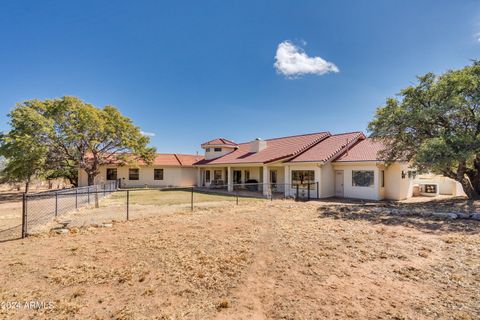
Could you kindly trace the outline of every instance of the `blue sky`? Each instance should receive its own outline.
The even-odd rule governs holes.
[[[115,105],[146,132],[155,133],[151,143],[161,152],[195,153],[202,142],[217,137],[223,137],[242,142],[258,137],[265,138],[329,130],[333,133],[365,129],[376,108],[402,88],[414,82],[415,76],[431,71],[440,72],[461,67],[480,57],[480,1],[245,1],[0,1],[0,130],[8,130],[6,113],[18,102],[34,98],[52,98],[72,94],[98,106]],[[274,66],[277,50],[282,43],[290,45],[299,57],[296,74],[290,73],[292,65],[281,65],[278,72]]]

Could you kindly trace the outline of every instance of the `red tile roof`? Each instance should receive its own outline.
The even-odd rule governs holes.
[[[173,154],[176,155],[177,159],[182,166],[191,166],[193,165],[204,158],[203,156],[187,154]]]
[[[335,162],[343,162],[356,161],[354,162],[363,161],[380,161],[382,160],[379,153],[381,151],[386,147],[382,142],[373,140],[369,138],[362,140],[357,143],[353,146],[346,152],[339,157]]]
[[[317,133],[307,134],[264,140],[268,143],[265,149],[255,153],[250,152],[250,142],[242,143],[238,144],[238,149],[218,158],[207,160],[203,160],[196,163],[197,165],[210,164],[230,164],[253,163],[266,163],[294,156],[307,149],[313,145],[321,141],[331,135],[329,132],[321,132]]]
[[[168,154],[158,153],[155,157],[151,165],[164,166],[191,166],[195,163],[202,160],[204,157],[199,155],[183,154]],[[119,164],[120,160],[116,161],[118,160],[114,157],[108,162],[111,164]],[[141,160],[137,160],[136,163],[139,165],[145,165],[145,162]]]
[[[315,145],[288,162],[321,162],[328,161],[339,155],[345,148],[347,144],[351,145],[360,139],[365,139],[364,133],[360,132],[353,132],[347,133],[333,135]]]
[[[233,141],[223,138],[218,138],[206,142],[201,145],[203,147],[213,145],[222,145],[233,146],[237,146],[238,144]]]

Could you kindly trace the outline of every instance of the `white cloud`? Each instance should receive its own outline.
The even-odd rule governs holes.
[[[480,42],[480,32],[474,34],[474,38],[479,42]]]
[[[154,137],[155,135],[155,133],[146,132],[142,131],[140,131],[141,134],[145,136]]]
[[[276,53],[274,66],[277,72],[284,75],[288,78],[296,78],[305,74],[314,74],[321,75],[332,72],[339,72],[338,68],[334,63],[326,61],[320,57],[309,57],[302,48],[296,46],[291,42],[287,40],[280,43],[278,46]],[[303,46],[307,43],[303,42]]]

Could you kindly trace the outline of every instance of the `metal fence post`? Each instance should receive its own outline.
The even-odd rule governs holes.
[[[129,219],[129,190],[127,190],[127,222]]]
[[[273,184],[270,183],[269,185],[270,195],[271,201],[273,201]]]
[[[236,194],[236,205],[240,204],[239,203],[239,192],[237,187]]]
[[[78,209],[78,190],[76,187],[75,192],[75,208]]]
[[[295,200],[298,201],[299,193],[299,186],[297,183],[296,188],[296,195]]]
[[[26,198],[26,193],[23,194],[22,205],[22,223],[21,238],[25,238],[27,231],[26,233],[27,223],[27,217],[26,202],[27,202]]]
[[[87,186],[87,201],[89,205],[90,203],[90,186]]]
[[[310,189],[310,183],[307,184],[307,189],[308,195],[307,196],[307,200],[310,201],[310,191],[311,187]]]
[[[316,191],[317,195],[317,199],[319,199],[319,183],[317,180],[316,185],[316,189],[317,187]]]
[[[194,209],[194,187],[192,187],[191,190],[191,211],[195,210]]]
[[[57,217],[58,213],[58,194],[59,193],[55,192],[55,217]]]

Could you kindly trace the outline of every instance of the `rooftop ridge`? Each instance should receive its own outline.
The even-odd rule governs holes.
[[[262,139],[265,141],[270,141],[282,139],[298,137],[303,136],[308,136],[320,134],[326,134],[330,135],[332,134],[328,131],[321,131],[319,132],[303,134],[299,134],[288,136],[278,137],[274,138]],[[252,141],[246,141],[248,142],[243,142],[237,144],[239,145],[244,144],[248,144]]]
[[[329,161],[331,159],[336,158],[334,157],[338,154],[336,153],[340,153],[338,156],[342,155],[341,154],[340,152],[344,149],[347,148],[350,144],[358,142],[361,135],[363,135],[363,133],[361,132],[350,132],[352,133],[339,134],[336,136],[350,134],[357,133],[350,139],[344,144],[343,144],[333,152],[326,157],[325,161]]]
[[[173,153],[174,156],[177,161],[180,165],[181,166],[183,166],[183,164],[178,157],[177,154]]]
[[[358,133],[364,134],[363,133],[362,131],[349,131],[351,132],[338,133],[331,135],[333,136],[337,136],[349,134]]]

